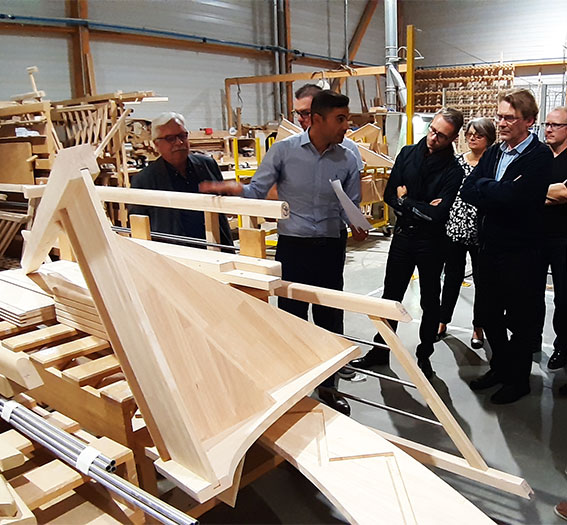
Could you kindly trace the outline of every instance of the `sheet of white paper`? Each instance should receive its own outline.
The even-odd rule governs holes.
[[[372,228],[372,225],[369,223],[360,210],[345,193],[340,180],[330,180],[332,186],[346,214],[350,224],[358,228],[366,231]]]

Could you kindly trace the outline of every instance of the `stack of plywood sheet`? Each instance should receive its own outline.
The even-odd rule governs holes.
[[[28,326],[42,322],[48,321],[55,318],[54,300],[47,295],[41,290],[28,278],[20,272],[22,279],[17,279],[17,271],[9,270],[4,272],[0,272],[0,318],[8,321],[18,326]]]
[[[40,272],[34,277],[45,290],[49,290],[53,297],[57,321],[63,324],[104,339],[109,339],[103,326],[83,276],[77,264],[69,261],[58,261],[44,265],[46,270]]]

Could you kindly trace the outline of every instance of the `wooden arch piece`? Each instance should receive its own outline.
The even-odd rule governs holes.
[[[229,488],[239,462],[249,447],[273,422],[323,380],[360,353],[359,349],[343,339],[141,246],[112,232],[96,194],[90,171],[94,155],[82,146],[61,151],[67,162],[56,162],[40,206],[21,265],[28,274],[39,267],[61,226],[68,236],[104,326],[161,457],[156,465],[176,478],[194,498],[203,501]]]

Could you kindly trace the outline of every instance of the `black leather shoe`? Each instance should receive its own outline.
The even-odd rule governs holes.
[[[516,385],[504,385],[495,393],[490,397],[490,401],[494,404],[500,405],[512,403],[529,394],[530,393],[530,389],[529,385],[524,387],[520,387]]]
[[[547,367],[550,371],[557,371],[563,368],[567,363],[567,352],[559,350],[555,350],[551,356],[548,362]]]
[[[428,380],[432,378],[434,374],[434,370],[432,368],[429,358],[418,358],[417,362],[418,366]]]
[[[474,391],[487,389],[497,385],[501,384],[501,381],[498,377],[494,371],[490,370],[483,375],[473,380],[469,384],[470,388]]]
[[[379,349],[373,348],[364,356],[360,358],[353,360],[349,364],[356,368],[368,369],[374,366],[380,366],[389,365],[389,357],[390,351],[381,348]]]
[[[323,391],[318,393],[318,397],[323,403],[337,411],[347,416],[350,416],[351,412],[350,406],[346,400],[337,396],[331,392],[327,391]]]

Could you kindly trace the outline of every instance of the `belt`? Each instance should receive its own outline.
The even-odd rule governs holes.
[[[298,245],[305,246],[325,246],[335,244],[341,241],[347,235],[345,230],[341,230],[340,237],[299,237],[279,234],[278,238],[287,242]]]

